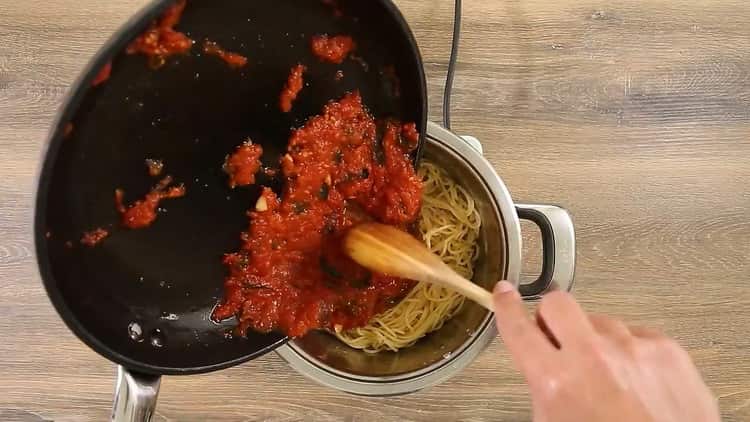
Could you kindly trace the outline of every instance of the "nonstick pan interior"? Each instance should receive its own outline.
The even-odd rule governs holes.
[[[390,1],[341,1],[342,17],[337,17],[331,5],[315,0],[240,1],[189,1],[178,29],[197,41],[190,54],[171,57],[161,69],[150,69],[144,56],[124,54],[124,47],[170,2],[156,1],[112,39],[73,90],[50,139],[39,182],[34,233],[41,274],[52,301],[70,328],[86,343],[105,356],[132,369],[150,373],[173,374],[202,372],[232,365],[263,353],[286,341],[282,335],[249,333],[247,339],[224,335],[235,323],[214,324],[209,315],[221,296],[225,269],[221,262],[222,254],[239,249],[239,233],[247,228],[246,212],[255,203],[260,187],[229,189],[221,167],[226,155],[248,137],[264,147],[263,164],[275,168],[293,127],[301,126],[308,117],[319,113],[325,103],[357,88],[377,119],[390,116],[413,122],[424,132],[426,117],[426,97],[424,76],[417,48],[406,25]],[[164,160],[164,172],[186,186],[187,196],[163,202],[159,217],[151,227],[141,230],[121,230],[113,199],[115,188],[123,189],[128,203],[140,198],[159,180],[149,176],[143,161],[149,157]],[[356,57],[338,65],[321,63],[310,54],[310,36],[323,33],[351,35],[357,43]],[[306,64],[305,85],[290,114],[280,113],[277,99],[292,65]],[[249,58],[248,66],[235,70],[217,58],[199,53],[204,38]],[[82,232],[99,227],[107,228],[112,235],[94,248],[79,244]],[[98,87],[89,87],[98,69],[111,59],[114,66],[110,79]],[[280,182],[261,175],[258,184],[279,188]],[[72,133],[64,137],[66,124],[72,123]],[[344,78],[337,82],[335,74],[342,70]]]

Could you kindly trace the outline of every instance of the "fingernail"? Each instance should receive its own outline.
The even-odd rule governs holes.
[[[501,281],[496,284],[494,291],[497,293],[506,293],[511,291],[515,289],[513,285],[510,282],[506,281]]]

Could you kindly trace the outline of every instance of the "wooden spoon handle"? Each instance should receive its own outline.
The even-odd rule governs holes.
[[[429,275],[436,279],[427,281],[444,286],[457,292],[482,306],[488,310],[494,313],[494,303],[492,293],[477,285],[463,278],[454,272],[452,269],[448,268],[449,272],[443,272]]]
[[[493,310],[492,294],[481,287],[460,276],[447,265],[436,255],[429,251],[424,244],[409,234],[391,226],[369,222],[357,226],[351,229],[344,240],[344,249],[350,257],[361,265],[374,271],[404,278],[432,283],[454,290],[491,311]]]

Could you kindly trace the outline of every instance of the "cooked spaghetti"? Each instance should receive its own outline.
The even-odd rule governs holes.
[[[424,191],[419,223],[419,230],[428,248],[459,274],[469,279],[473,277],[474,263],[478,255],[477,242],[481,221],[472,197],[443,170],[431,163],[423,161],[418,172],[423,181]],[[367,326],[348,330],[335,329],[337,337],[351,347],[374,353],[387,350],[395,351],[412,345],[423,336],[442,327],[444,323],[459,311],[465,298],[456,292],[433,284],[420,282],[399,304],[374,317]]]

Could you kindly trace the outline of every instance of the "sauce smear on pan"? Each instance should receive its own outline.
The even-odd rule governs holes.
[[[205,40],[203,46],[204,53],[216,56],[220,58],[232,68],[239,68],[245,66],[249,62],[247,58],[237,53],[229,52],[225,50],[215,42],[207,40]]]
[[[299,64],[294,67],[291,70],[284,88],[281,93],[279,103],[281,111],[285,113],[291,111],[293,102],[297,97],[300,91],[302,90],[304,82],[303,78],[303,74],[306,70],[306,66]]]
[[[111,75],[112,66],[112,62],[109,61],[101,68],[91,83],[92,86],[95,87],[103,83],[109,79]]]
[[[349,93],[338,102],[329,102],[321,115],[313,117],[301,128],[293,132],[287,146],[287,153],[280,161],[285,184],[280,197],[268,188],[264,188],[254,210],[249,213],[250,221],[248,231],[242,235],[243,243],[240,251],[225,255],[224,262],[229,270],[222,303],[213,311],[213,320],[221,320],[237,315],[239,322],[238,331],[243,334],[248,327],[261,332],[278,330],[290,336],[301,336],[313,329],[341,327],[347,329],[367,324],[373,316],[393,305],[414,286],[412,281],[371,273],[348,258],[340,246],[342,237],[350,227],[363,220],[374,219],[408,230],[417,217],[421,206],[422,183],[416,174],[409,155],[417,145],[418,137],[414,124],[403,125],[395,121],[385,121],[379,131],[373,117],[364,109],[359,93]]]
[[[354,50],[356,46],[352,38],[349,36],[340,35],[331,37],[327,35],[317,35],[312,37],[311,46],[313,54],[321,61],[339,64],[343,62],[350,53]]]
[[[109,236],[109,232],[102,228],[97,228],[91,231],[84,232],[79,242],[84,245],[89,247],[93,247],[97,245]]]
[[[186,5],[186,0],[175,0],[177,1],[166,9],[160,18],[151,23],[147,30],[132,41],[128,46],[126,50],[126,54],[134,54],[139,53],[148,56],[152,67],[158,67],[163,65],[165,58],[175,54],[179,54],[187,52],[192,47],[193,41],[183,33],[175,30],[174,28],[179,22]]]
[[[138,200],[129,206],[125,206],[123,202],[124,192],[120,189],[115,190],[115,200],[116,210],[121,214],[121,223],[124,227],[132,229],[139,229],[148,227],[154,222],[157,216],[157,208],[162,200],[181,197],[185,195],[186,191],[183,185],[169,187],[172,182],[172,176],[166,176],[147,194],[144,199]]]

